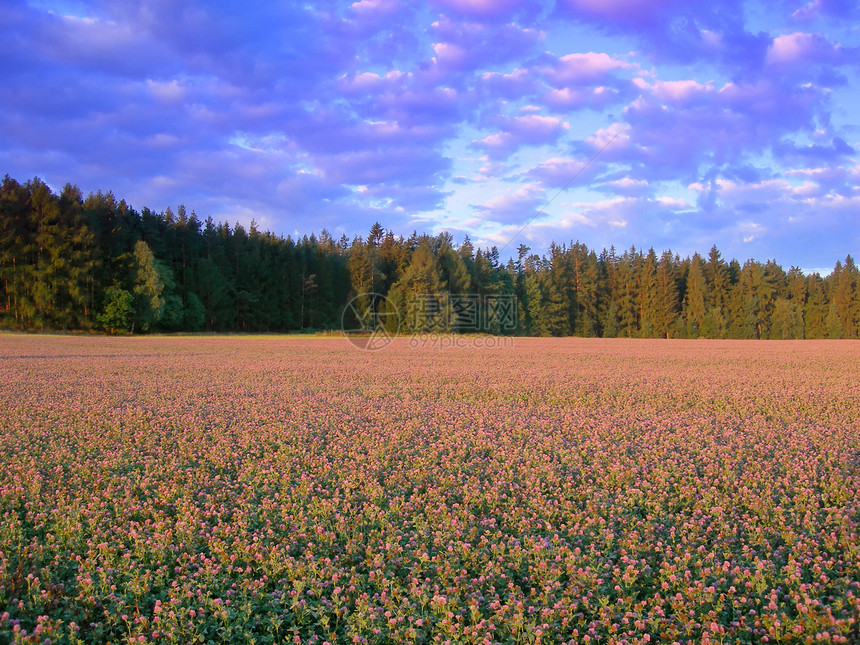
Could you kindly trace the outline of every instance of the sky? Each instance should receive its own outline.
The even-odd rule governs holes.
[[[327,230],[335,237],[365,235],[375,221],[397,234],[450,232],[458,243],[468,235],[478,247],[498,246],[505,258],[523,244],[542,254],[550,243],[582,242],[592,248],[670,250],[683,256],[717,247],[726,258],[776,259],[780,264],[825,273],[848,254],[860,255],[860,7],[850,0],[690,2],[686,0],[465,0],[324,2],[7,0],[0,18],[0,172],[22,181],[38,176],[57,191],[68,181],[84,191],[111,191],[137,209],[185,206],[199,215],[294,237]]]

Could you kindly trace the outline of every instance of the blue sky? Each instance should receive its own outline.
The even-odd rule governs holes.
[[[467,233],[478,246],[498,245],[507,256],[523,243],[542,253],[550,242],[581,241],[593,248],[634,246],[687,254],[717,245],[726,257],[769,259],[827,273],[837,259],[860,252],[860,15],[857,3],[835,0],[700,3],[683,0],[560,0],[551,3],[508,0],[435,0],[424,3],[373,0],[303,3],[11,0],[0,16],[0,171],[23,181],[37,175],[57,190],[68,180],[85,191],[110,190],[136,208],[162,209],[182,203],[199,214],[292,235],[329,230],[335,237],[364,235],[376,220],[397,233],[450,231],[459,242]]]

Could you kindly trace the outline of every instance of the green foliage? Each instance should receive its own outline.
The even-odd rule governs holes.
[[[183,328],[192,331],[199,331],[204,328],[206,319],[206,312],[202,303],[196,294],[192,293],[188,293],[183,311]]]
[[[102,313],[97,316],[97,321],[100,328],[112,334],[119,331],[126,332],[131,331],[135,314],[134,305],[134,296],[129,292],[113,284],[106,290]]]
[[[796,302],[783,298],[778,298],[776,302],[772,319],[770,337],[773,339],[800,339],[804,337],[804,330],[803,311],[800,305]]]
[[[159,320],[164,303],[161,295],[164,289],[164,285],[153,254],[148,244],[139,240],[134,247],[134,270],[135,280],[133,289],[136,313],[135,324],[141,331],[149,331],[155,323]]]
[[[702,322],[701,333],[701,337],[716,339],[725,337],[726,331],[726,322],[724,317],[722,308],[718,306],[713,306],[707,312]]]
[[[549,335],[549,330],[546,326],[543,314],[544,309],[543,304],[543,297],[537,277],[533,274],[528,274],[525,279],[525,294],[527,309],[527,327],[530,334],[538,336],[545,336]]]
[[[283,331],[339,327],[345,304],[355,295],[373,292],[388,299],[373,302],[399,313],[400,331],[469,331],[448,296],[514,296],[517,305],[515,333],[537,335],[721,338],[860,338],[860,273],[851,255],[838,263],[830,276],[805,275],[794,266],[787,272],[773,261],[725,262],[716,246],[705,257],[686,258],[633,248],[620,254],[612,247],[598,255],[583,244],[551,245],[546,257],[531,254],[523,244],[505,265],[496,248],[479,249],[467,238],[458,247],[449,233],[397,237],[377,222],[365,237],[333,239],[326,231],[297,240],[260,232],[252,221],[250,228],[200,219],[182,206],[157,213],[145,208],[138,213],[111,193],[92,193],[84,199],[78,189],[68,184],[58,196],[37,178],[22,185],[6,175],[0,187],[0,326],[22,329],[89,329],[94,327],[146,331]],[[132,294],[132,324],[124,325],[124,300],[116,289]],[[416,301],[423,298],[436,313],[414,317]],[[492,325],[475,330],[490,333],[512,333]],[[386,324],[396,329],[398,318],[388,316]]]
[[[168,331],[178,331],[183,329],[185,323],[184,314],[185,312],[181,298],[175,294],[169,294],[163,298],[163,302],[158,321],[158,328]]]

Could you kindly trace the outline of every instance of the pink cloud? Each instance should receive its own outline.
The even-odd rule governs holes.
[[[371,15],[376,16],[391,13],[400,8],[400,3],[396,0],[360,0],[351,4],[351,9],[363,16],[367,16]]]
[[[598,149],[602,148],[611,142],[616,152],[621,149],[629,147],[631,140],[631,129],[622,123],[614,123],[608,128],[600,129],[593,135],[586,139],[592,148]]]
[[[362,72],[342,77],[340,87],[346,93],[351,94],[355,93],[378,92],[382,86],[382,78],[377,74],[369,72]]]
[[[465,67],[469,64],[471,57],[471,52],[466,48],[453,43],[441,42],[432,45],[435,53],[435,60],[440,64],[449,68],[461,68]]]
[[[703,84],[693,80],[679,80],[677,81],[659,81],[653,84],[653,90],[655,95],[660,99],[664,101],[675,102],[685,102],[696,96],[713,91],[713,85],[709,83]]]
[[[601,189],[620,195],[631,196],[638,196],[647,194],[652,191],[648,181],[644,180],[634,179],[630,177],[623,177],[623,178],[605,183],[600,186]]]
[[[558,187],[565,185],[571,178],[582,172],[586,168],[587,159],[575,160],[565,158],[555,157],[546,160],[528,171],[526,174],[531,178],[536,179],[547,186]]]
[[[567,87],[559,89],[553,89],[546,93],[543,97],[547,104],[553,108],[569,110],[576,109],[590,109],[599,110],[624,99],[624,95],[618,89],[606,86],[599,86],[594,88],[578,89]]]
[[[771,64],[792,64],[802,62],[813,62],[838,59],[839,53],[839,47],[820,35],[797,32],[792,34],[775,37],[769,49],[767,55],[767,62]]]
[[[485,24],[481,22],[456,20],[443,16],[431,24],[435,42],[432,46],[435,54],[432,62],[441,68],[442,74],[452,70],[480,69],[488,64],[493,65],[516,58],[535,44],[541,38],[541,32],[511,23],[503,24]]]
[[[514,70],[506,74],[495,72],[486,72],[481,75],[480,80],[482,85],[498,95],[504,96],[519,97],[527,94],[534,90],[536,83],[534,76],[529,69],[515,68]]]
[[[520,187],[515,191],[496,196],[481,204],[472,206],[486,218],[496,222],[505,223],[520,223],[525,222],[535,215],[543,200],[544,190],[537,184],[527,184]]]
[[[547,77],[554,86],[561,86],[590,83],[606,78],[613,70],[635,68],[635,65],[616,59],[604,53],[587,52],[589,53],[574,53],[566,55],[560,58],[553,69],[548,70]]]
[[[484,148],[489,154],[503,157],[522,145],[537,145],[555,141],[562,132],[570,126],[557,117],[542,116],[537,114],[528,114],[523,116],[501,119],[501,130],[482,139],[477,145]]]
[[[146,85],[147,89],[156,99],[168,103],[175,103],[180,102],[185,99],[188,94],[188,88],[182,83],[176,79],[169,81],[155,81],[151,79],[146,79]]]
[[[465,14],[486,19],[491,18],[503,18],[509,16],[518,9],[529,4],[521,0],[433,0],[432,4],[452,13]]]

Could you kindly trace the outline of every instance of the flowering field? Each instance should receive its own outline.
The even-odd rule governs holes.
[[[117,338],[0,336],[0,642],[159,642],[742,643],[860,642],[860,344],[847,341],[752,342],[517,339],[513,347],[415,350],[402,338],[380,352],[361,352],[342,339],[228,338]]]

